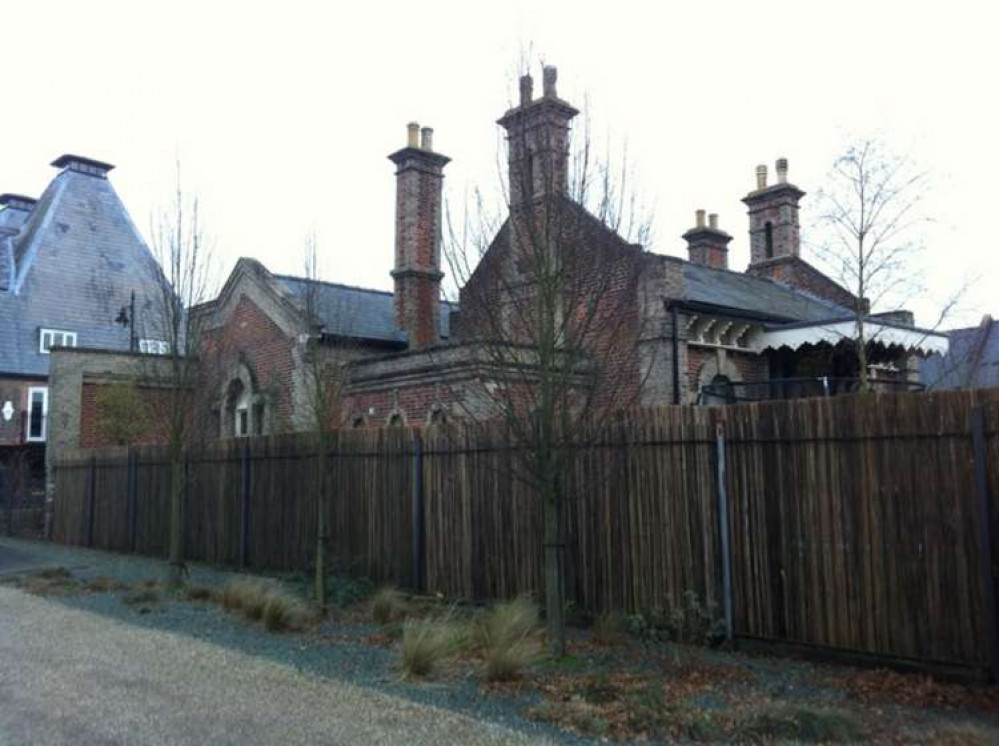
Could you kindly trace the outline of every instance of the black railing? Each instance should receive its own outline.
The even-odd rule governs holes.
[[[760,382],[727,382],[703,386],[699,392],[698,404],[724,404],[746,402],[835,396],[854,393],[860,391],[860,379],[841,377],[803,377],[774,379]],[[870,391],[885,393],[905,393],[925,390],[924,384],[904,380],[877,378],[868,378]]]

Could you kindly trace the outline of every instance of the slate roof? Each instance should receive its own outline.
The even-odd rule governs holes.
[[[986,316],[980,325],[975,327],[958,329],[947,332],[950,342],[949,350],[946,356],[934,355],[920,361],[920,381],[933,389],[959,389],[993,387],[999,386],[999,327],[991,316]]]
[[[153,336],[159,269],[110,182],[105,177],[67,168],[55,177],[29,213],[20,220],[20,232],[13,238],[14,282],[0,293],[0,374],[47,376],[50,356],[39,352],[40,329],[47,328],[76,332],[78,347],[128,350],[130,331],[114,322],[121,307],[128,304],[131,291],[135,290],[139,336]],[[10,205],[0,212],[10,219]]]
[[[732,271],[714,268],[670,257],[682,263],[683,285],[683,300],[731,309],[735,315],[740,311],[768,317],[777,322],[821,321],[831,318],[848,317],[853,313],[847,308],[773,280]]]
[[[273,275],[285,288],[303,303],[308,286],[312,284],[317,289],[316,310],[328,334],[353,338],[379,341],[407,343],[407,333],[395,324],[393,293],[283,275]],[[440,303],[440,335],[442,339],[448,339],[450,332],[449,316],[453,306],[443,299]]]

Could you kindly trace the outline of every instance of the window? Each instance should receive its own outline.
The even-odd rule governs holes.
[[[773,235],[773,227],[771,222],[766,222],[765,227],[765,255],[767,259],[773,258],[774,254]]]
[[[248,409],[242,408],[237,410],[236,415],[236,430],[235,435],[238,437],[243,437],[249,434],[248,418],[249,414]]]
[[[363,428],[365,425],[365,420],[362,414],[354,418],[352,422],[352,427],[355,429]]]
[[[387,423],[389,427],[402,427],[404,423],[401,414],[397,413],[393,413],[389,418]]]
[[[141,339],[139,342],[139,352],[146,354],[152,354],[165,355],[170,353],[170,345],[167,341],[152,339]]]
[[[429,425],[440,425],[445,424],[447,418],[443,407],[437,405],[431,412],[429,418]]]
[[[45,440],[46,436],[47,412],[47,387],[31,387],[28,391],[28,427],[26,440],[36,442]]]
[[[42,328],[40,331],[40,344],[39,351],[43,354],[49,354],[52,347],[60,346],[71,347],[76,347],[77,343],[77,333],[69,331]]]

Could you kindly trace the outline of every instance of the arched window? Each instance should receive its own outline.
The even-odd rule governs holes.
[[[446,413],[443,407],[437,406],[431,410],[429,417],[428,424],[432,426],[445,424],[447,419]]]
[[[388,420],[387,425],[390,427],[402,427],[404,423],[401,413],[396,412],[391,415]]]
[[[250,434],[250,409],[250,393],[241,380],[237,379],[232,381],[229,386],[226,398],[226,419],[232,429],[224,435],[231,437],[243,437]]]
[[[729,404],[734,403],[735,399],[734,389],[731,381],[728,376],[721,374],[716,374],[711,381],[705,399],[705,403],[710,405]]]
[[[363,428],[365,425],[365,420],[363,415],[359,415],[353,418],[351,425],[355,429]]]
[[[768,221],[765,224],[765,255],[767,259],[773,258],[774,254],[774,249],[773,228],[772,223]]]

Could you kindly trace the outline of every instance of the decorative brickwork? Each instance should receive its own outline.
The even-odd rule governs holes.
[[[411,348],[422,349],[439,341],[440,319],[440,284],[443,277],[440,254],[443,168],[449,162],[448,158],[431,150],[426,127],[422,147],[409,146],[388,157],[397,165],[395,266],[391,274],[395,282],[395,313],[397,326],[407,331]]]

